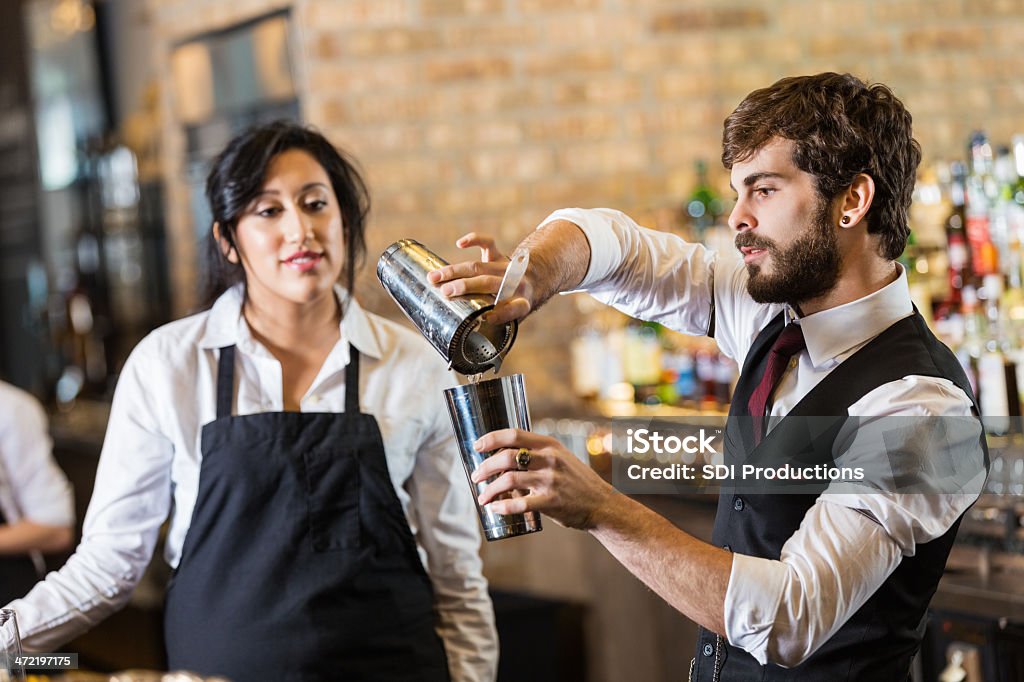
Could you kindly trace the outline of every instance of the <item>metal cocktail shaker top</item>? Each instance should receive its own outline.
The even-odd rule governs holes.
[[[498,371],[517,334],[518,325],[516,321],[499,325],[491,325],[480,320],[483,314],[494,307],[493,296],[469,295],[449,298],[427,279],[427,273],[449,264],[414,239],[403,239],[391,245],[384,252],[377,263],[377,275],[383,286],[420,332],[457,372],[468,375],[481,373],[491,369]]]

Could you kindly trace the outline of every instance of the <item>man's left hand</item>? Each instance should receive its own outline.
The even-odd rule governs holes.
[[[517,429],[505,429],[486,434],[477,441],[474,447],[479,452],[492,452],[472,475],[472,480],[478,483],[496,476],[480,494],[478,501],[499,514],[512,514],[534,511],[542,512],[564,526],[588,531],[597,525],[598,516],[612,500],[615,492],[596,472],[563,447],[556,439]],[[528,464],[524,470],[516,459],[522,448],[529,452]],[[500,494],[521,490],[529,493],[521,496],[496,499]]]

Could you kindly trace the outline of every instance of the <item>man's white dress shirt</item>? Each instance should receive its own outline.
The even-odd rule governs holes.
[[[726,638],[764,664],[769,661],[792,668],[807,658],[844,624],[916,547],[943,535],[981,492],[986,472],[977,443],[981,425],[964,437],[977,461],[970,463],[977,472],[958,493],[929,494],[889,492],[854,493],[831,485],[809,510],[797,532],[784,544],[779,561],[735,554],[725,600]],[[701,245],[688,243],[674,235],[641,227],[623,213],[608,209],[564,209],[551,214],[540,226],[560,218],[581,227],[591,247],[590,266],[579,289],[633,317],[656,322],[683,333],[706,335],[715,311],[714,337],[723,353],[741,364],[757,335],[784,307],[757,303],[747,294],[747,270],[742,260],[713,252]],[[914,314],[905,271],[893,283],[861,299],[797,319],[794,311],[786,310],[787,318],[801,324],[807,346],[781,379],[768,415],[769,429],[842,362],[897,321]],[[848,409],[853,417],[968,417],[973,404],[965,393],[947,379],[909,375],[870,391]],[[836,442],[852,443],[858,434],[841,432]],[[915,442],[902,444],[913,451]]]

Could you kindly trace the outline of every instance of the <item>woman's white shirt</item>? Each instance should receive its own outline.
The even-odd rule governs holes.
[[[208,311],[162,326],[143,339],[128,358],[118,382],[81,544],[66,565],[39,584],[22,600],[13,601],[26,649],[45,651],[83,632],[125,604],[152,556],[161,523],[170,518],[164,553],[169,566],[177,567],[195,504],[200,474],[202,426],[216,418],[216,383],[219,348],[236,345],[234,415],[283,411],[281,364],[252,335],[242,313],[243,291],[237,286],[224,293]],[[340,337],[300,404],[301,412],[343,412],[350,344],[360,351],[360,409],[375,417],[380,427],[390,476],[434,588],[440,618],[439,633],[444,639],[453,679],[488,680],[496,675],[497,644],[492,607],[481,571],[478,522],[475,507],[444,406],[442,390],[458,382],[423,339],[410,330],[364,310],[338,286],[335,294],[346,304]],[[253,542],[273,542],[273,538],[253,538]]]

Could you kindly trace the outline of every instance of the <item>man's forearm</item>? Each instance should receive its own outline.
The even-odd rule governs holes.
[[[529,277],[533,288],[531,299],[531,309],[535,310],[554,295],[577,288],[587,273],[591,256],[590,245],[582,230],[572,222],[564,220],[555,220],[530,233],[521,243],[530,253]]]
[[[606,507],[594,516],[594,526],[590,531],[620,563],[672,606],[695,622],[711,631],[725,635],[724,603],[732,566],[732,554],[692,537],[646,507],[622,494],[615,494]]]

